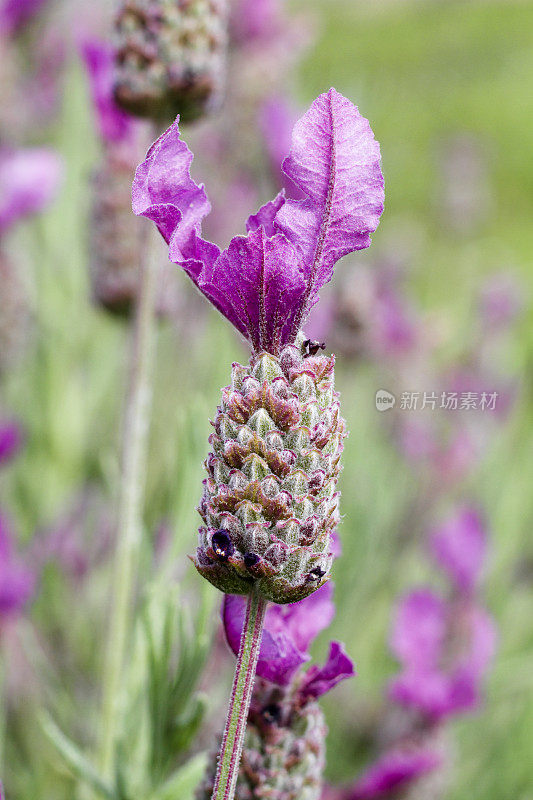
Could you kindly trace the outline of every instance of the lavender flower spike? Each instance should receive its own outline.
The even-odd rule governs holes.
[[[177,121],[159,138],[137,170],[132,191],[134,213],[153,219],[169,247],[169,259],[183,268],[197,287],[249,342],[253,350],[248,367],[233,363],[231,384],[223,390],[214,425],[199,511],[203,521],[194,563],[199,573],[226,594],[249,595],[232,694],[213,787],[213,800],[233,800],[267,602],[285,604],[303,600],[328,582],[333,557],[331,539],[339,520],[337,483],[346,428],[334,387],[334,358],[318,353],[325,346],[306,339],[301,328],[322,287],[332,276],[334,264],[345,254],[368,246],[383,208],[383,179],[379,164],[379,150],[369,126],[352,103],[332,89],[319,97],[294,128],[291,153],[284,163],[285,172],[303,194],[304,200],[286,200],[282,193],[248,219],[246,236],[235,237],[224,251],[202,238],[202,221],[210,209],[204,187],[195,183],[190,174],[192,155],[180,138]],[[313,674],[308,686],[308,698],[315,698],[350,670],[340,645],[334,645],[325,668]]]

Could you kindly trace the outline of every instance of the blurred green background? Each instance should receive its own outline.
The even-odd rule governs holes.
[[[531,288],[533,240],[533,4],[524,2],[374,2],[297,2],[294,8],[313,9],[318,39],[303,60],[297,82],[302,107],[331,85],[357,103],[380,141],[386,182],[386,207],[373,247],[416,230],[417,242],[408,291],[423,310],[445,319],[453,351],[460,352],[472,318],[475,294],[485,275],[510,268],[522,281],[526,305]],[[55,520],[77,489],[90,480],[112,499],[116,475],[126,347],[126,328],[89,305],[85,244],[88,206],[87,178],[98,151],[81,65],[73,58],[60,117],[51,140],[67,161],[66,183],[56,205],[39,221],[20,227],[14,238],[34,275],[36,344],[21,366],[3,385],[3,405],[19,415],[27,431],[27,447],[12,469],[2,477],[5,503],[16,520],[23,542]],[[533,549],[529,533],[533,520],[533,436],[530,395],[533,331],[528,307],[500,355],[506,371],[520,378],[522,392],[510,422],[492,436],[488,456],[463,491],[482,505],[490,519],[491,553],[485,581],[487,605],[499,624],[500,643],[483,710],[451,725],[457,735],[456,764],[448,800],[530,800],[533,796],[533,625]],[[361,721],[395,669],[386,644],[391,612],[396,596],[417,581],[433,580],[418,538],[400,546],[397,529],[409,515],[418,480],[392,447],[373,399],[380,377],[374,366],[343,364],[339,358],[337,380],[350,433],[344,456],[342,520],[343,556],[335,567],[337,619],[316,645],[317,657],[323,657],[328,638],[342,638],[356,662],[360,676],[336,691],[326,704],[330,734],[328,776],[336,781],[352,778],[369,759]],[[152,574],[149,540],[162,519],[168,520],[174,536],[160,581],[177,571],[192,599],[200,592],[200,581],[184,556],[194,548],[197,520],[194,505],[200,493],[209,424],[232,361],[248,357],[217,313],[208,311],[206,324],[193,333],[165,323],[160,326],[149,463],[144,574]],[[95,628],[109,591],[109,568],[102,566],[83,605],[64,607],[66,592],[54,570],[48,570],[35,609],[36,618],[76,652],[60,680],[90,712],[79,724],[79,738],[89,737],[95,723],[97,686],[88,678],[80,689],[72,675],[97,675],[103,648],[102,629]],[[483,217],[461,233],[446,225],[441,214],[442,152],[451,136],[472,134],[484,152],[490,201]],[[29,761],[16,761],[18,799],[36,797],[45,785],[47,800],[70,797],[67,776],[45,777],[51,754],[36,729],[20,748]],[[22,708],[30,727],[35,719],[31,699]]]

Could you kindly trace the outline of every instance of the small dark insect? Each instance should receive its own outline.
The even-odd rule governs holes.
[[[281,719],[281,713],[282,711],[281,706],[275,703],[272,703],[263,708],[262,713],[263,717],[266,722],[273,724],[278,724]]]
[[[251,552],[244,554],[243,559],[244,563],[247,568],[253,567],[253,566],[257,565],[260,560],[260,558],[256,553]]]
[[[307,581],[317,581],[321,579],[326,573],[326,571],[319,567],[316,567],[310,571],[307,576]]]
[[[316,355],[320,349],[324,350],[326,346],[325,342],[320,343],[320,342],[308,339],[303,342],[302,346],[304,355],[304,359],[305,358]]]
[[[225,561],[234,554],[235,548],[227,531],[222,529],[215,532],[212,537],[212,547],[215,554],[220,560]]]

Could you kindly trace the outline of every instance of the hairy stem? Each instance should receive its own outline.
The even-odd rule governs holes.
[[[245,620],[241,637],[240,646],[226,724],[221,746],[213,792],[211,800],[233,800],[237,781],[250,703],[261,641],[267,602],[255,593],[249,594]]]
[[[104,669],[99,759],[99,766],[103,777],[110,778],[113,772],[120,700],[137,567],[142,535],[142,517],[147,447],[152,391],[151,387],[156,287],[156,267],[150,252],[150,231],[147,224],[143,234],[140,264],[140,277],[136,311],[130,334],[129,374],[123,420],[121,465],[113,578],[113,594],[110,616],[106,657]]]

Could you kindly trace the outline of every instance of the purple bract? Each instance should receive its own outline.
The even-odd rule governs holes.
[[[195,183],[190,176],[192,153],[181,139],[177,121],[155,142],[137,171],[133,187],[133,211],[155,222],[168,245],[170,260],[182,267],[201,291],[252,345],[256,353],[265,350],[277,355],[284,346],[294,341],[311,308],[317,301],[320,288],[331,279],[335,262],[347,253],[370,246],[370,234],[376,229],[383,206],[383,181],[379,161],[379,147],[367,122],[352,103],[332,89],[320,96],[294,128],[291,151],[283,166],[284,172],[302,193],[304,200],[286,199],[283,193],[247,221],[247,236],[234,237],[225,251],[201,238],[201,223],[211,208],[204,187]]]
[[[332,598],[333,590],[331,583],[327,583],[307,598],[299,602],[282,606],[271,604],[267,611],[257,670],[259,676],[280,685],[288,685],[301,666],[310,660],[309,648],[312,642],[320,632],[328,627],[335,613],[335,609]],[[237,656],[246,608],[246,598],[238,595],[225,595],[222,610],[223,621],[226,638],[231,649]]]

